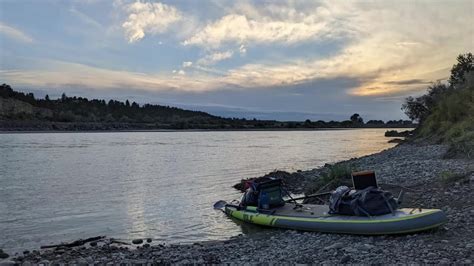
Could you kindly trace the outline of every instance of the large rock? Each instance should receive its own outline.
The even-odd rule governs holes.
[[[0,259],[5,259],[9,257],[9,255],[2,250],[0,248]]]
[[[136,239],[132,240],[133,245],[134,244],[138,244],[136,245],[141,244],[143,243],[143,239]]]
[[[408,137],[412,135],[413,133],[413,131],[412,130],[408,130],[399,132],[396,130],[389,130],[385,132],[385,137]]]

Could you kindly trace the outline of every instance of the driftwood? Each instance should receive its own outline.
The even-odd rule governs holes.
[[[54,245],[47,245],[39,247],[42,249],[53,248],[60,248],[65,247],[69,248],[74,247],[81,246],[89,242],[92,242],[104,239],[107,237],[105,236],[96,236],[98,237],[93,237],[85,239],[80,239],[69,243],[65,243]]]

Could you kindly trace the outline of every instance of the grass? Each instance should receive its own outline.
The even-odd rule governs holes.
[[[357,171],[354,165],[346,163],[338,163],[328,167],[328,171],[324,172],[319,178],[319,179],[312,184],[307,190],[305,194],[307,195],[331,190],[341,185],[351,185],[351,175],[353,171]]]
[[[458,173],[449,172],[445,171],[446,172],[442,172],[440,176],[441,181],[445,184],[449,184],[457,182],[463,181],[470,175],[468,175],[465,173],[462,174]]]

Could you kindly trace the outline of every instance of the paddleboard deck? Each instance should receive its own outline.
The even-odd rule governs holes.
[[[225,213],[231,217],[250,223],[266,226],[308,231],[315,231],[333,233],[360,234],[367,235],[399,234],[422,231],[438,227],[447,222],[446,216],[442,210],[434,209],[403,208],[397,210],[393,213],[384,215],[368,217],[340,215],[334,215],[328,214],[328,205],[321,205],[305,204],[299,207],[292,203],[288,203],[281,207],[263,212],[258,211],[256,207],[249,206],[244,208],[239,208],[232,205],[226,205],[224,209]]]

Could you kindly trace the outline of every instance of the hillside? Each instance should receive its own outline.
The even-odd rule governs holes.
[[[330,128],[378,128],[401,127],[413,127],[412,121],[394,120],[386,122],[379,120],[371,120],[365,123],[361,117],[357,114],[352,115],[349,120],[341,121],[285,121],[263,120],[239,118],[223,118],[199,111],[193,111],[167,106],[146,104],[140,105],[134,102],[130,103],[128,100],[124,102],[113,100],[108,101],[96,99],[91,100],[81,97],[69,97],[64,94],[58,99],[51,99],[47,96],[43,99],[36,99],[32,93],[24,93],[13,90],[9,85],[3,84],[0,88],[0,130],[6,131],[13,130],[17,131],[30,130],[71,130],[75,131],[86,130],[142,130],[165,129],[221,129],[225,130],[238,129],[307,129]]]
[[[461,87],[446,94],[435,107],[430,115],[426,119],[419,129],[418,138],[423,139],[428,139],[437,142],[450,144],[450,149],[447,156],[466,156],[469,158],[474,158],[474,73],[470,73],[470,76],[465,84]]]
[[[244,120],[227,119],[211,115],[205,112],[185,110],[174,107],[146,104],[141,106],[134,102],[122,102],[114,100],[107,101],[95,99],[91,100],[80,97],[68,97],[64,93],[60,99],[52,100],[47,96],[43,99],[36,99],[32,93],[25,93],[14,91],[9,85],[3,84],[0,88],[0,129],[9,130],[102,130],[125,129],[205,129],[244,127],[253,127],[252,123],[242,123]],[[271,123],[264,123],[260,122],[261,127]]]
[[[454,65],[451,71],[451,76],[447,84],[436,83],[428,87],[426,94],[416,98],[411,97],[407,98],[405,104],[401,107],[411,119],[419,121],[419,126],[415,132],[414,141],[448,144],[450,148],[447,153],[447,157],[461,157],[474,158],[474,56],[470,53],[458,55],[458,63]]]

